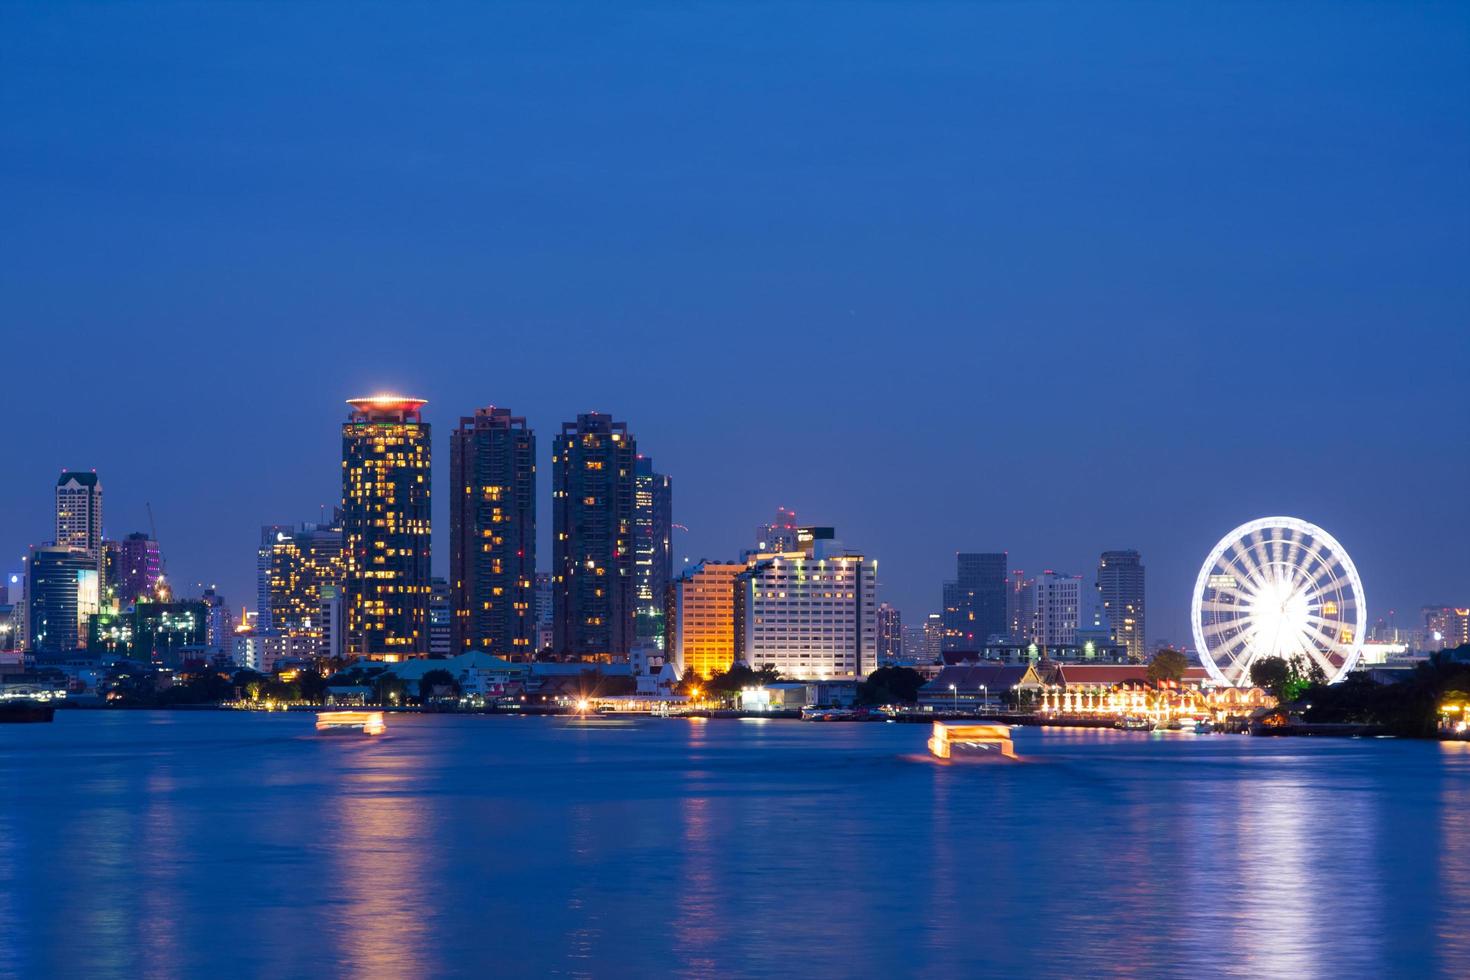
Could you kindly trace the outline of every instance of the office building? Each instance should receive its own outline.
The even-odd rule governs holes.
[[[672,487],[670,478],[655,471],[652,459],[639,454],[635,461],[634,555],[635,577],[635,640],[652,642],[660,651],[665,649],[665,607],[669,585],[673,574],[672,529]]]
[[[105,542],[109,559],[104,578],[109,597],[122,609],[143,598],[156,598],[158,586],[162,578],[162,560],[158,544],[147,533],[132,533],[122,540]]]
[[[203,590],[200,601],[205,605],[206,617],[205,647],[210,654],[230,656],[234,632],[234,617],[226,601],[213,586]]]
[[[435,657],[447,657],[451,655],[452,643],[452,605],[450,585],[446,579],[437,576],[431,578],[429,612],[429,655]]]
[[[342,523],[344,546],[343,588],[347,655],[379,660],[394,661],[427,654],[430,587],[431,495],[431,427],[420,417],[425,400],[388,395],[350,400],[351,413],[342,427]]]
[[[979,650],[993,637],[1006,637],[1010,631],[1007,616],[1007,554],[1003,553],[959,553],[956,557],[957,573],[955,581],[945,583],[943,590],[944,651]]]
[[[1007,580],[1007,639],[1012,643],[1024,644],[1031,642],[1034,617],[1034,581],[1027,578],[1023,570],[1010,570]]]
[[[778,507],[774,519],[771,523],[759,526],[756,531],[756,552],[761,553],[786,553],[798,551],[797,534],[798,526],[795,512],[784,507]]]
[[[1126,648],[1129,658],[1135,662],[1142,662],[1146,659],[1145,630],[1145,571],[1139,552],[1134,550],[1103,551],[1099,563],[1097,577],[1097,587],[1111,642]]]
[[[731,667],[736,657],[735,615],[737,579],[748,567],[745,562],[702,561],[676,576],[669,590],[667,647],[671,660],[681,677],[699,676],[706,679]]]
[[[749,556],[747,569],[738,576],[736,599],[737,660],[757,669],[771,664],[785,677],[799,679],[863,679],[877,667],[877,610],[876,587],[877,563],[844,548],[828,528],[800,528],[797,535],[800,551],[780,553],[759,553]]]
[[[30,548],[24,569],[27,649],[32,652],[49,653],[66,652],[80,648],[86,639],[90,618],[101,611],[100,575],[98,557],[81,549],[63,546],[43,546]]]
[[[1032,607],[1034,611],[1031,641],[1044,649],[1053,646],[1070,646],[1076,644],[1082,605],[1082,578],[1058,573],[1048,570],[1037,577],[1032,588]]]
[[[324,585],[321,590],[318,617],[320,627],[315,655],[318,659],[332,663],[341,663],[345,658],[344,602],[340,585]]]
[[[1422,611],[1425,625],[1425,649],[1432,651],[1450,649],[1470,643],[1470,607],[1458,606],[1425,606]]]
[[[904,636],[900,611],[886,603],[881,603],[878,608],[877,615],[878,643],[878,658],[880,663],[895,662],[904,658]]]
[[[533,648],[536,652],[552,650],[554,642],[554,600],[553,577],[549,572],[536,572],[535,577],[535,598],[536,630]]]
[[[267,615],[268,629],[260,630],[293,639],[311,641],[295,645],[300,648],[314,648],[321,635],[320,607],[323,588],[342,586],[345,573],[344,541],[343,530],[339,526],[305,523],[294,529],[280,530],[281,525],[270,525],[276,535],[266,548],[266,605],[262,611]]]
[[[63,471],[58,479],[55,490],[55,545],[84,552],[100,565],[102,554],[102,486],[95,472]]]
[[[564,424],[553,445],[553,546],[554,648],[561,654],[603,660],[625,661],[634,640],[635,615],[633,527],[635,516],[635,479],[636,443],[625,424],[599,412],[579,415],[576,422]]]
[[[937,662],[942,658],[944,630],[943,619],[941,613],[932,613],[927,616],[922,625],[924,637],[923,648],[923,660],[927,663]]]
[[[271,583],[274,549],[278,541],[295,533],[295,524],[271,524],[261,526],[256,563],[257,585],[254,629],[259,632],[272,632],[273,628],[271,613],[272,599]]]
[[[452,615],[451,647],[456,654],[479,649],[502,657],[523,656],[536,649],[535,599],[536,539],[536,441],[524,418],[512,415],[509,409],[493,407],[478,409],[472,417],[462,417],[450,444],[451,471],[450,600]]]
[[[177,665],[184,660],[205,658],[208,653],[209,608],[203,600],[159,602],[144,599],[123,612],[107,612],[88,617],[89,649],[129,658]]]

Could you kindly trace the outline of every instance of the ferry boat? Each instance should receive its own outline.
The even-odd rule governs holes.
[[[359,734],[371,736],[379,735],[385,732],[386,728],[382,711],[325,711],[317,713],[316,722],[316,729],[319,734]]]
[[[0,723],[33,723],[53,721],[55,706],[49,703],[28,699],[0,699]]]
[[[1115,728],[1128,731],[1151,731],[1154,727],[1152,722],[1147,717],[1128,715],[1117,720],[1114,724]]]

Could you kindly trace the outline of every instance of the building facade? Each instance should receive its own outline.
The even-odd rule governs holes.
[[[320,611],[324,589],[341,588],[345,573],[344,536],[340,526],[305,523],[294,529],[280,530],[281,525],[271,525],[275,536],[265,548],[266,604],[263,610],[270,628],[261,631],[275,634],[298,641],[297,647],[314,649],[322,635],[323,627]]]
[[[773,521],[767,524],[761,525],[756,529],[756,553],[784,553],[798,551],[797,534],[798,527],[796,512],[784,507],[778,507]]]
[[[784,677],[800,679],[863,679],[877,667],[877,633],[876,562],[842,548],[841,543],[827,536],[814,537],[804,528],[797,537],[804,542],[803,550],[778,554],[758,553],[749,557],[747,569],[739,577],[736,595],[737,660],[757,669],[772,664]]]
[[[462,417],[451,438],[451,476],[450,599],[452,615],[451,645],[455,654],[470,650],[483,650],[502,657],[524,657],[536,649],[535,595],[536,553],[536,438],[523,417],[513,416],[509,409],[491,406],[477,410],[472,417]]]
[[[1043,648],[1054,646],[1070,646],[1076,643],[1082,604],[1082,577],[1061,574],[1048,570],[1037,577],[1032,588],[1032,606],[1034,613],[1031,641]]]
[[[101,611],[101,585],[97,557],[81,549],[62,546],[31,547],[26,563],[25,576],[25,597],[27,649],[32,652],[56,653],[74,650],[84,645],[91,617]]]
[[[123,609],[142,598],[156,598],[158,585],[162,577],[162,559],[158,543],[145,533],[132,533],[115,543],[113,567],[105,577],[105,585],[111,595]]]
[[[671,660],[682,677],[697,676],[707,678],[729,669],[735,661],[737,648],[735,615],[737,580],[747,569],[746,562],[724,562],[702,561],[679,574],[670,587],[667,617],[668,628],[668,649]]]
[[[55,488],[55,545],[83,552],[90,558],[98,573],[100,586],[105,589],[104,570],[102,486],[95,471],[62,471]]]
[[[605,660],[626,660],[635,638],[634,537],[636,444],[626,425],[598,412],[579,415],[576,422],[564,424],[553,446],[553,647],[560,654]]]
[[[878,642],[878,657],[880,663],[900,661],[904,656],[904,635],[900,611],[886,603],[880,603],[877,614]]]
[[[431,428],[420,416],[425,400],[392,396],[350,399],[351,413],[342,427],[342,517],[344,569],[343,590],[347,655],[390,661],[428,654],[428,611],[430,595],[431,489]]]
[[[1146,659],[1145,628],[1145,570],[1139,553],[1135,550],[1104,551],[1100,558],[1097,576],[1097,587],[1111,642],[1126,648],[1129,658],[1139,663]]]
[[[1425,625],[1425,648],[1431,651],[1450,649],[1470,643],[1470,607],[1452,606],[1427,606],[1422,609]]]
[[[665,606],[673,569],[672,532],[672,482],[668,476],[655,471],[652,459],[639,454],[635,461],[634,563],[635,567],[635,640],[653,643],[660,650],[666,650]]]
[[[995,636],[1008,636],[1007,605],[1007,554],[1003,553],[958,553],[956,557],[957,572],[955,581],[945,583],[943,591],[944,649],[950,651],[978,649]]]

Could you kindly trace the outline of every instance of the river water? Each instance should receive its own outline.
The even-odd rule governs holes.
[[[1021,761],[930,761],[922,725],[660,720],[581,725],[564,718],[393,715],[382,739],[316,737],[310,715],[67,710],[53,724],[0,727],[0,975],[25,977],[558,975],[1285,976],[1293,977],[1470,976],[1470,746],[1381,740],[1280,739],[1025,729],[1015,733]]]

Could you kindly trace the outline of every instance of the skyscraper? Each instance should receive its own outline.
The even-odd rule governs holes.
[[[636,444],[625,424],[600,413],[579,414],[576,422],[564,424],[553,446],[553,527],[554,648],[562,654],[624,660],[633,644],[635,605],[633,540]]]
[[[1047,570],[1037,577],[1033,586],[1033,640],[1042,647],[1073,645],[1076,641],[1081,609],[1082,581],[1081,576],[1071,576]]]
[[[273,555],[276,544],[282,537],[294,534],[296,526],[288,524],[271,524],[261,526],[257,555],[257,587],[254,630],[263,633],[271,633],[275,630],[271,614],[272,600],[271,586]]]
[[[877,615],[878,643],[878,657],[880,663],[895,661],[902,659],[904,655],[904,636],[900,611],[887,603],[881,603],[878,608]]]
[[[1007,616],[1007,554],[999,553],[957,553],[957,573],[955,581],[944,584],[944,651],[978,651],[994,636],[1006,637],[1010,631]]]
[[[1145,635],[1145,571],[1139,552],[1134,550],[1103,551],[1098,568],[1097,587],[1107,619],[1110,641],[1126,648],[1130,660],[1141,662],[1146,658]]]
[[[508,408],[491,407],[478,409],[472,417],[462,417],[451,439],[451,499],[450,576],[453,650],[482,649],[503,657],[524,656],[536,648],[535,601],[536,537],[536,438],[523,417],[513,416]]]
[[[55,546],[82,551],[91,559],[97,569],[100,583],[104,559],[102,540],[102,486],[95,472],[63,471],[58,479],[55,490]]]
[[[1422,609],[1425,624],[1426,648],[1433,651],[1453,648],[1470,643],[1470,608],[1451,606],[1427,606]]]
[[[115,542],[116,556],[113,569],[106,577],[106,586],[123,609],[134,603],[141,597],[153,597],[162,573],[161,554],[157,543],[146,534],[140,532],[130,534],[120,541]]]
[[[346,655],[388,660],[425,655],[428,651],[428,610],[430,594],[431,488],[431,427],[420,418],[425,400],[392,395],[348,400],[352,410],[342,429],[342,518],[344,549],[344,608]]]
[[[724,562],[703,561],[684,570],[672,583],[670,609],[668,617],[668,649],[670,658],[682,676],[689,677],[695,675],[706,678],[730,668],[736,657],[736,631],[735,610],[737,577],[747,569],[746,562]]]
[[[87,636],[90,618],[100,612],[100,577],[96,558],[81,549],[63,546],[45,546],[30,548],[25,575],[25,597],[28,649],[34,652],[64,652],[79,648]]]
[[[635,459],[635,507],[634,530],[635,574],[635,638],[640,641],[651,641],[661,650],[665,649],[665,606],[668,589],[673,572],[672,535],[672,490],[670,477],[654,471],[653,459],[640,455]]]
[[[304,523],[297,529],[277,530],[266,551],[267,601],[262,612],[268,612],[268,631],[291,640],[287,645],[296,656],[315,656],[324,630],[320,609],[324,590],[341,586],[345,573],[343,529],[339,526]]]

